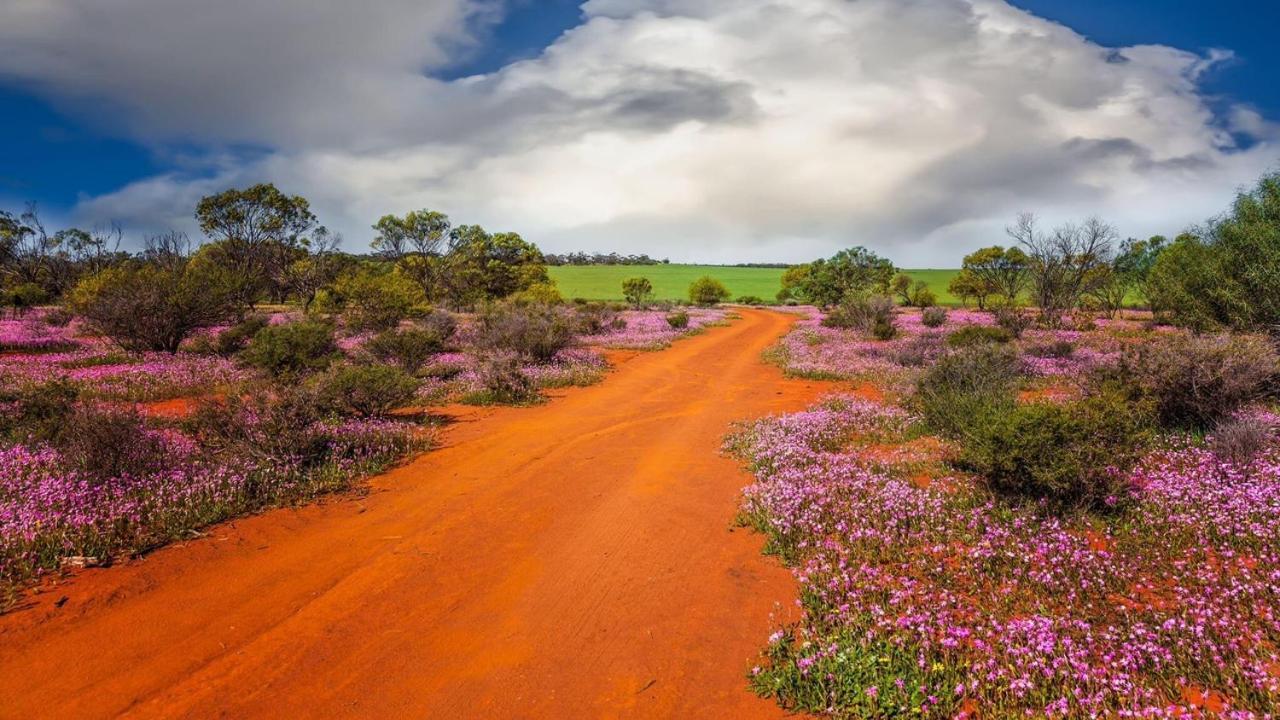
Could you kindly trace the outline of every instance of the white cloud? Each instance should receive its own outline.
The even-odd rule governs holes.
[[[193,51],[190,60],[139,75],[132,52],[117,63],[75,52],[49,70],[35,61],[58,53],[29,38],[22,43],[26,76],[62,95],[111,97],[137,133],[256,143],[272,150],[252,161],[221,161],[196,180],[181,172],[144,181],[82,204],[82,214],[180,223],[203,192],[264,179],[310,197],[325,221],[360,242],[377,215],[423,207],[440,208],[460,220],[520,231],[549,249],[616,249],[703,260],[807,259],[853,243],[871,245],[906,265],[953,265],[968,248],[1002,240],[1001,227],[1017,210],[1034,209],[1052,219],[1099,213],[1134,235],[1176,231],[1224,208],[1236,186],[1249,182],[1278,159],[1276,126],[1246,107],[1233,108],[1223,123],[1214,116],[1197,82],[1229,53],[1192,54],[1166,47],[1105,48],[998,0],[589,0],[584,21],[536,58],[513,64],[493,74],[450,82],[428,79],[420,70],[444,63],[451,40],[481,8],[458,0],[414,10],[410,3],[363,3],[360,12],[314,10],[301,31],[284,22],[261,34],[280,38],[210,54],[193,34],[205,21],[158,20],[158,31],[176,22]],[[237,23],[259,27],[257,4],[233,9],[221,2],[206,12],[217,36],[234,36]],[[194,76],[217,90],[209,102],[180,87]],[[1238,148],[1229,130],[1257,141],[1247,150]],[[170,4],[156,0],[126,0],[131,9]],[[0,59],[0,72],[14,73],[13,62]]]

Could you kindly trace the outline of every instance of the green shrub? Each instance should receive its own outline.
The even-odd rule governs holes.
[[[387,415],[390,411],[410,404],[420,383],[401,368],[387,365],[352,365],[342,364],[314,378],[314,389],[318,405],[322,410],[346,416],[370,417]]]
[[[97,330],[127,350],[176,352],[184,341],[197,330],[218,325],[236,316],[243,308],[241,304],[242,283],[229,270],[207,263],[175,258],[163,263],[127,263],[109,268],[81,280],[70,294],[70,307]]]
[[[518,291],[508,297],[509,302],[519,305],[541,304],[546,305],[555,305],[563,302],[563,298],[556,286],[550,282],[540,282]]]
[[[718,280],[709,276],[702,276],[689,285],[688,294],[689,300],[696,305],[705,306],[710,306],[726,301],[730,296],[728,289]]]
[[[22,283],[9,288],[3,295],[4,303],[12,307],[16,314],[22,315],[28,310],[49,301],[50,297],[48,292],[40,285],[33,283]]]
[[[993,418],[1010,412],[1015,405],[1015,393],[1019,380],[1019,364],[1016,352],[1004,345],[985,344],[962,349],[942,356],[919,380],[913,402],[916,410],[929,428],[945,436],[962,439]]]
[[[1011,342],[1014,338],[1010,332],[1002,327],[975,325],[967,325],[947,335],[947,344],[954,348],[961,348],[992,344],[1002,344]]]
[[[444,351],[447,336],[442,336],[438,330],[424,327],[414,327],[395,330],[387,330],[369,339],[363,347],[367,353],[381,362],[394,364],[409,373],[415,373],[431,356]]]
[[[904,342],[897,350],[893,357],[895,363],[904,367],[927,367],[943,354],[944,344],[939,336],[933,335],[921,335]]]
[[[1216,335],[1177,335],[1160,338],[1130,351],[1123,364],[1146,395],[1153,399],[1161,424],[1176,427],[1207,428],[1246,405],[1267,395],[1280,372],[1280,360],[1274,347],[1260,336],[1220,334]]]
[[[736,302],[741,305],[756,306],[764,305],[765,301],[760,297],[752,295],[745,295],[737,298]]]
[[[231,395],[223,401],[202,401],[185,425],[206,451],[249,459],[257,463],[302,472],[325,462],[329,458],[330,443],[323,434],[315,432],[315,425],[324,418],[311,386],[277,385],[269,392],[260,391],[246,397]]]
[[[667,314],[665,319],[671,329],[685,329],[689,326],[690,317],[687,312],[681,310]]]
[[[937,328],[946,324],[947,318],[947,313],[946,308],[936,307],[928,307],[923,310],[921,316],[921,322],[926,327],[933,328]]]
[[[1272,171],[1262,177],[1254,188],[1238,195],[1229,212],[1209,222],[1201,236],[1183,235],[1160,251],[1146,281],[1146,291],[1154,310],[1167,314],[1180,325],[1202,330],[1225,326],[1239,330],[1261,330],[1280,326],[1280,292],[1276,292],[1280,269],[1280,171]]]
[[[489,354],[507,351],[538,362],[549,362],[558,352],[569,347],[574,340],[575,320],[571,311],[555,306],[535,305],[521,306],[505,303],[501,303],[489,307],[480,317],[473,339],[476,348]]]
[[[1068,405],[1041,403],[1018,406],[988,415],[969,430],[961,449],[963,465],[983,476],[988,487],[997,495],[1020,501],[1044,502],[1052,510],[1090,509],[1105,510],[1121,505],[1131,496],[1126,475],[1151,437],[1148,409],[1132,402],[1124,392],[1105,390]]]
[[[78,393],[76,386],[65,380],[55,380],[50,382],[4,390],[0,390],[0,408],[5,409],[0,414],[0,434],[15,442],[50,442],[55,440],[65,431],[69,418],[74,411]]]
[[[314,321],[303,321],[276,326],[269,326],[259,331],[241,354],[241,359],[248,365],[262,370],[274,377],[287,377],[327,368],[338,354],[332,324]]]
[[[346,274],[337,281],[332,289],[335,299],[343,309],[343,317],[348,327],[357,332],[386,330],[397,326],[401,320],[410,316],[416,306],[425,303],[425,296],[420,288],[412,279],[398,272],[381,272],[371,268],[364,269]]]
[[[625,279],[622,284],[623,295],[627,302],[637,309],[645,307],[652,298],[654,293],[652,284],[647,278],[641,277]]]
[[[893,339],[897,334],[897,327],[894,315],[891,313],[886,315],[876,318],[872,327],[872,334],[875,339],[881,341],[888,341]]]
[[[214,353],[226,357],[233,355],[243,350],[257,333],[269,325],[269,318],[263,315],[255,314],[248,317],[218,334],[213,340],[211,349]]]

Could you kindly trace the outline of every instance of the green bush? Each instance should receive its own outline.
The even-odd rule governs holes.
[[[540,282],[518,291],[508,296],[508,301],[518,305],[540,304],[545,305],[555,305],[563,302],[563,298],[556,286],[550,282]]]
[[[894,315],[891,313],[886,315],[876,318],[872,327],[872,334],[875,339],[881,341],[888,341],[893,339],[897,334],[897,327]]]
[[[376,335],[365,343],[364,350],[370,355],[381,362],[394,364],[409,373],[414,373],[433,355],[444,351],[449,335],[442,333],[440,328],[424,327],[409,328],[388,330]]]
[[[313,383],[318,405],[322,410],[346,416],[370,417],[384,416],[392,410],[409,405],[420,383],[401,368],[387,365],[351,365],[343,364],[315,377]]]
[[[4,303],[12,307],[17,314],[23,314],[28,310],[49,301],[51,295],[41,286],[34,283],[22,283],[9,288],[3,295]]]
[[[560,307],[540,305],[519,306],[507,303],[501,303],[489,307],[480,317],[472,340],[476,348],[489,354],[507,351],[537,362],[548,362],[573,343],[576,326],[573,312]]]
[[[1146,280],[1146,292],[1154,310],[1167,314],[1180,325],[1202,330],[1225,326],[1239,330],[1261,330],[1280,326],[1280,292],[1276,291],[1280,270],[1280,170],[1263,176],[1253,189],[1239,194],[1229,212],[1208,223],[1202,236],[1184,235],[1160,251]]]
[[[218,334],[213,340],[211,346],[212,352],[225,357],[231,356],[243,350],[257,333],[269,325],[269,318],[263,315],[254,314]]]
[[[689,326],[690,317],[687,312],[680,310],[666,315],[665,319],[671,329],[685,329]]]
[[[0,405],[5,411],[0,414],[0,434],[14,442],[52,442],[59,438],[68,426],[68,420],[74,411],[78,393],[76,386],[65,380],[55,380],[47,383],[0,390]]]
[[[928,307],[923,310],[921,316],[921,322],[926,327],[933,328],[937,328],[946,324],[948,314],[945,308],[936,307]]]
[[[737,298],[736,302],[741,305],[756,306],[764,305],[765,301],[760,297],[752,295],[745,295]]]
[[[999,413],[989,414],[970,428],[961,449],[963,465],[983,476],[988,487],[999,496],[1021,501],[1043,502],[1055,511],[1078,509],[1108,510],[1122,504],[1131,496],[1126,474],[1150,439],[1149,410],[1120,391],[1104,390],[1069,405],[1042,403],[1016,406]]]
[[[975,325],[967,325],[947,335],[947,344],[954,348],[961,348],[992,344],[1002,344],[1011,342],[1014,338],[1010,332],[1002,327]]]
[[[942,356],[919,380],[913,401],[915,409],[928,427],[942,435],[959,439],[966,438],[979,427],[994,418],[1010,412],[1015,406],[1015,393],[1019,380],[1019,364],[1016,352],[1004,345],[983,344],[962,349]]]
[[[255,335],[241,355],[241,359],[248,365],[262,370],[275,378],[288,377],[327,368],[338,354],[332,324],[314,321],[304,321],[264,328]]]
[[[402,319],[409,317],[415,307],[425,303],[426,298],[421,289],[412,279],[398,272],[381,272],[371,268],[365,268],[343,275],[332,288],[335,299],[343,309],[343,316],[348,327],[357,332],[386,330],[397,326]]]
[[[1280,359],[1275,348],[1265,339],[1257,336],[1220,334],[1216,335],[1178,335],[1163,337],[1132,350],[1124,361],[1124,368],[1153,402],[1161,422],[1168,426],[1206,429],[1248,404],[1266,396],[1280,374]]]
[[[625,279],[622,284],[623,295],[627,302],[636,309],[640,309],[646,306],[652,298],[654,293],[651,281],[643,277]]]
[[[1074,354],[1075,346],[1072,342],[1065,340],[1058,340],[1052,342],[1030,346],[1025,351],[1030,355],[1045,358],[1069,358]]]
[[[71,293],[70,307],[97,330],[127,350],[176,352],[186,338],[197,330],[218,325],[234,317],[242,310],[241,299],[242,284],[231,271],[211,264],[176,258],[163,262],[131,262],[109,268],[80,281]]]
[[[728,289],[718,280],[709,276],[702,276],[696,280],[689,286],[688,293],[689,300],[696,305],[705,306],[710,306],[726,301],[730,296]]]
[[[919,335],[904,342],[893,355],[894,362],[903,367],[927,367],[943,354],[944,344],[939,336],[933,335]]]

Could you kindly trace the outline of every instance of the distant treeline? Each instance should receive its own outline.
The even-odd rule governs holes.
[[[598,265],[615,266],[645,266],[670,264],[670,259],[657,260],[646,254],[623,255],[617,252],[601,253],[574,252],[561,254],[543,253],[547,266],[594,266]],[[757,268],[786,269],[794,265],[789,263],[741,263],[721,265],[709,262],[708,266]]]
[[[544,258],[547,265],[552,266],[579,265],[633,265],[637,266],[667,264],[671,262],[667,259],[657,260],[645,254],[639,254],[623,255],[616,252],[600,253],[573,252],[562,254],[544,253]]]

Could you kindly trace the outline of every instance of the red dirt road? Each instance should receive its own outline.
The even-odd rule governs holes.
[[[214,528],[204,537],[110,569],[87,571],[32,598],[31,607],[0,616],[0,717],[410,717],[415,718],[780,717],[774,704],[751,696],[744,677],[772,626],[776,602],[789,615],[795,590],[790,574],[760,552],[761,538],[730,525],[747,475],[717,451],[731,421],[802,407],[826,389],[819,383],[787,380],[759,354],[790,326],[793,317],[746,309],[742,319],[659,351],[630,358],[598,386],[561,392],[552,402],[530,409],[461,409],[442,436],[443,447],[372,481],[370,496],[269,513]]]

